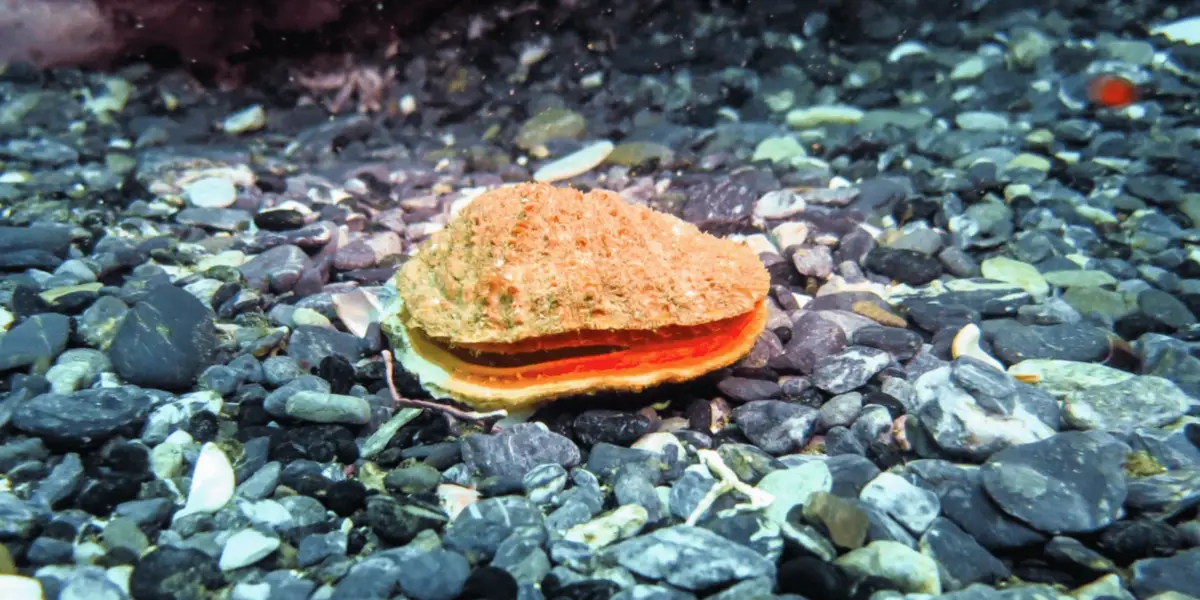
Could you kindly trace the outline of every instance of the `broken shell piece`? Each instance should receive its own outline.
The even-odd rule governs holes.
[[[981,332],[980,328],[973,323],[967,323],[955,336],[952,342],[951,351],[953,358],[968,356],[979,360],[1000,371],[1005,371],[1003,365],[996,359],[983,351],[979,343]]]
[[[662,383],[684,381],[732,364],[750,350],[766,323],[769,276],[755,252],[742,244],[713,237],[672,216],[626,203],[614,192],[598,190],[587,193],[543,184],[523,184],[487,192],[471,203],[443,229],[428,239],[393,278],[398,292],[394,318],[383,321],[400,361],[434,396],[455,399],[484,410],[526,407],[559,397],[606,390],[637,391]]]

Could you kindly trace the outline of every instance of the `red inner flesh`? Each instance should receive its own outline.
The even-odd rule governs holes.
[[[544,381],[591,377],[617,377],[637,375],[668,369],[685,371],[714,357],[736,352],[740,354],[747,349],[746,337],[756,337],[766,319],[765,307],[760,301],[753,310],[742,315],[695,327],[672,326],[653,331],[574,333],[520,341],[510,345],[501,344],[473,345],[466,347],[474,351],[485,346],[490,352],[452,350],[410,329],[410,340],[421,356],[460,379],[492,387],[519,387],[533,380]],[[590,354],[562,356],[540,361],[546,349],[581,349]],[[510,363],[523,355],[530,361],[519,366],[493,366],[488,362]],[[509,351],[493,352],[498,349]]]

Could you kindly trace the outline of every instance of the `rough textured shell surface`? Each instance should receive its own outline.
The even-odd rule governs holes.
[[[587,193],[543,184],[522,184],[486,192],[467,205],[444,229],[431,236],[396,274],[396,284],[407,313],[407,325],[421,328],[427,335],[457,343],[503,343],[572,331],[653,329],[668,325],[697,325],[743,314],[768,292],[769,276],[755,253],[744,245],[705,234],[692,225],[667,214],[626,203],[614,192],[599,190]]]

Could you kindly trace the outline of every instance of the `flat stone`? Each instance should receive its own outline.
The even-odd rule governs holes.
[[[1010,447],[991,456],[981,469],[981,479],[985,490],[1003,511],[1040,531],[1055,534],[1092,532],[1107,526],[1119,516],[1128,491],[1123,466],[1129,447],[1107,434],[1098,432],[1072,432],[1059,433],[1042,441]]]
[[[464,462],[474,470],[478,470],[485,477],[500,476],[513,478],[519,481],[532,469],[542,464],[553,463],[569,468],[578,465],[582,459],[581,451],[570,439],[549,430],[544,426],[536,423],[519,423],[506,428],[499,433],[490,435],[476,434],[463,438],[461,445]]]
[[[1143,427],[1161,427],[1177,421],[1193,403],[1192,399],[1168,379],[1152,376],[1136,376],[1111,385],[1090,387],[1066,395],[1063,406],[1063,416],[1067,423],[1078,429],[1094,429],[1111,432],[1128,433]]]
[[[1080,362],[1099,362],[1107,356],[1110,350],[1110,342],[1107,332],[1097,327],[1068,323],[1042,326],[1016,324],[1002,328],[995,333],[992,342],[995,356],[1009,364],[1015,364],[1028,359],[1045,359],[1068,360]]]
[[[817,361],[812,374],[812,382],[818,388],[833,394],[840,394],[854,390],[864,385],[891,362],[891,358],[886,351],[864,346],[852,346],[837,354],[825,357]]]
[[[693,591],[707,589],[759,577],[775,578],[775,563],[751,549],[731,541],[706,529],[684,525],[677,525],[621,542],[601,552],[597,559],[609,564],[617,564],[644,578],[665,582],[675,587]]]
[[[137,426],[145,420],[154,401],[150,393],[135,386],[122,386],[114,388],[98,388],[81,390],[70,394],[49,393],[36,396],[18,404],[13,412],[12,423],[17,429],[47,439],[75,446],[90,444],[110,438],[123,431],[133,434]]]
[[[65,349],[71,332],[70,318],[64,315],[48,313],[31,316],[0,337],[0,372],[12,369],[25,367],[42,361],[47,366]]]
[[[108,350],[114,369],[128,382],[143,386],[171,390],[183,389],[192,385],[200,373],[209,365],[217,346],[217,338],[213,312],[190,293],[174,286],[164,285],[154,289],[126,315]]]

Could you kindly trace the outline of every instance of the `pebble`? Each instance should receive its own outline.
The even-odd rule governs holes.
[[[618,543],[602,551],[598,559],[617,564],[644,578],[655,581],[663,581],[675,587],[695,591],[759,577],[775,577],[776,565],[758,553],[707,530],[686,525],[676,525]]]
[[[230,536],[223,547],[219,558],[218,565],[221,571],[231,571],[252,565],[266,557],[279,548],[281,541],[277,537],[266,535],[253,529],[243,529]]]
[[[834,564],[856,575],[878,577],[887,581],[902,593],[937,595],[943,593],[938,564],[931,558],[920,553],[904,544],[888,540],[876,540],[864,547],[853,550],[839,557]]]
[[[899,476],[888,472],[882,472],[865,486],[859,496],[862,501],[873,505],[888,514],[912,533],[919,535],[926,531],[940,513],[940,504],[937,495],[930,491],[920,488]]]
[[[614,150],[615,146],[611,141],[603,140],[589,145],[559,159],[544,165],[535,171],[532,176],[534,181],[551,182],[569,179],[587,172],[602,164]]]
[[[838,394],[852,391],[864,385],[873,377],[887,366],[891,359],[886,351],[865,346],[851,346],[836,354],[824,357],[817,361],[812,372],[812,381],[815,386],[829,393]]]
[[[497,434],[487,435],[479,434],[468,436],[461,441],[463,461],[473,470],[478,471],[483,477],[508,477],[518,481],[537,466],[552,463],[568,469],[577,465],[583,460],[580,450],[569,438],[552,432],[543,425],[532,423],[518,423]]]
[[[980,267],[982,276],[989,279],[1016,285],[1023,289],[1036,299],[1043,299],[1049,295],[1050,285],[1036,268],[1030,264],[1000,256],[981,261]]]
[[[1114,384],[1102,386],[1091,386],[1067,395],[1063,404],[1063,414],[1065,421],[1073,427],[1084,430],[1092,429],[1117,433],[1128,433],[1140,427],[1162,427],[1173,423],[1183,416],[1195,402],[1173,383],[1163,378],[1151,376],[1134,376]]]
[[[47,313],[31,316],[0,337],[0,371],[25,367],[40,362],[47,366],[66,348],[71,328],[70,319],[63,315]]]
[[[194,206],[204,208],[227,208],[235,203],[237,196],[237,191],[232,180],[227,177],[215,176],[202,178],[188,183],[183,188],[183,193],[186,199]]]
[[[864,265],[870,271],[886,276],[891,279],[913,286],[925,285],[943,275],[943,267],[940,261],[933,257],[919,251],[892,247],[877,247],[867,254]]]
[[[137,385],[167,390],[182,390],[193,384],[199,375],[210,363],[217,344],[217,338],[212,311],[188,292],[172,286],[158,286],[126,314],[107,350],[114,369],[124,380]]]
[[[1041,441],[1011,447],[993,454],[984,464],[980,472],[982,483],[989,496],[1003,511],[1040,531],[1052,534],[1088,533],[1110,525],[1120,514],[1128,489],[1122,466],[1129,448],[1109,435],[1101,432],[1063,432]]]
[[[128,432],[145,420],[154,402],[154,396],[135,386],[121,386],[112,388],[87,389],[65,394],[51,392],[38,395],[20,403],[12,413],[12,424],[19,430],[53,441],[78,447],[109,439],[123,432]]]
[[[174,514],[174,520],[178,520],[186,516],[199,513],[212,513],[222,508],[233,498],[236,480],[234,471],[227,456],[216,444],[209,442],[202,446],[192,473],[191,484],[184,507]]]

